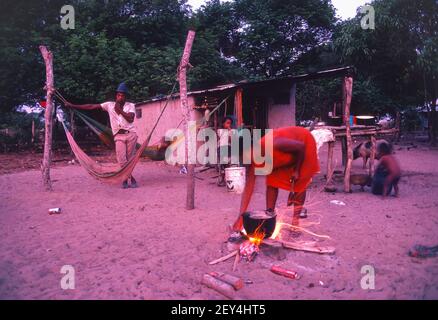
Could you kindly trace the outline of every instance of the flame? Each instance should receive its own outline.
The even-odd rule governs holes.
[[[279,237],[281,230],[284,224],[285,223],[279,222],[278,223],[277,221],[276,226],[273,233],[270,238],[271,239],[277,239],[277,237]]]
[[[245,232],[247,231],[243,232],[248,236],[248,240],[253,244],[257,246],[259,246],[262,242],[265,236],[265,232],[262,231],[261,228],[263,225],[263,223],[257,227],[257,229],[250,235]]]

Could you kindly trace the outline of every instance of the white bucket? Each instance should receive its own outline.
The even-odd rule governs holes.
[[[228,168],[225,168],[225,178],[227,189],[230,192],[238,193],[239,194],[243,192],[245,185],[246,178],[245,171],[245,167],[232,167]]]

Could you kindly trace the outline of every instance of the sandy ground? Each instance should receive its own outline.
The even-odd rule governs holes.
[[[40,171],[32,170],[0,175],[0,299],[223,299],[221,295],[201,285],[202,274],[211,271],[231,272],[233,259],[210,267],[208,262],[226,254],[227,225],[234,221],[241,197],[215,185],[214,172],[208,171],[199,175],[205,180],[197,180],[196,193],[196,210],[185,211],[185,176],[178,174],[178,168],[155,162],[141,162],[134,171],[141,188],[125,190],[95,181],[78,165],[58,165],[51,171],[55,189],[52,193],[42,191]],[[331,239],[314,239],[336,248],[335,255],[323,255],[287,250],[275,254],[265,250],[251,263],[241,262],[234,274],[252,282],[236,293],[237,298],[244,299],[438,299],[438,258],[419,259],[409,257],[406,252],[415,244],[438,245],[438,151],[420,146],[414,149],[396,146],[396,154],[404,171],[400,186],[401,197],[384,200],[355,188],[353,194],[320,192],[323,185],[323,173],[316,177],[310,190],[307,205],[310,214],[303,224],[320,220],[320,224],[309,227],[313,232],[329,235]],[[75,271],[75,290],[62,290],[60,283],[63,276],[60,272],[63,265],[72,265]],[[375,271],[375,289],[365,290],[361,288],[361,267],[371,265]],[[273,263],[298,272],[302,277],[298,280],[292,280],[270,273],[269,268]],[[259,179],[253,201],[253,209],[264,209],[264,180]],[[61,215],[48,215],[48,208],[62,207]],[[356,160],[353,167],[354,172],[362,172],[361,160]],[[320,151],[322,168],[325,172],[325,148]],[[332,205],[330,200],[342,200],[346,206]],[[286,192],[282,192],[278,201],[282,206],[285,202]],[[313,237],[302,236],[306,241]]]

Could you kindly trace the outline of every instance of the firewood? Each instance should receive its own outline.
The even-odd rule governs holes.
[[[312,252],[317,253],[324,254],[324,253],[328,254],[332,254],[336,251],[334,247],[321,247],[319,246],[306,244],[298,243],[284,241],[280,241],[285,248],[304,251]]]
[[[228,274],[216,272],[211,272],[210,275],[224,282],[233,286],[235,290],[238,290],[242,288],[244,284],[243,280],[240,278]]]
[[[237,269],[237,265],[240,260],[240,254],[241,253],[237,252],[233,265],[232,270],[233,272]]]
[[[324,247],[318,246],[314,244],[306,242],[289,242],[282,240],[264,239],[263,244],[270,246],[278,247],[278,245],[282,245],[284,248],[302,251],[306,251],[308,252],[332,254],[336,251],[334,247]]]
[[[222,281],[217,279],[209,274],[205,274],[202,280],[202,284],[220,293],[226,297],[230,299],[234,299],[235,291],[233,287],[233,286]]]
[[[227,255],[215,260],[210,262],[209,265],[213,265],[227,260],[234,256],[238,253],[238,250],[235,251]]]

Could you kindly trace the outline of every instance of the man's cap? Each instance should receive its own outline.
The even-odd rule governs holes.
[[[117,92],[119,92],[127,94],[128,92],[128,88],[124,82],[123,82],[121,83],[120,83],[116,91]]]

